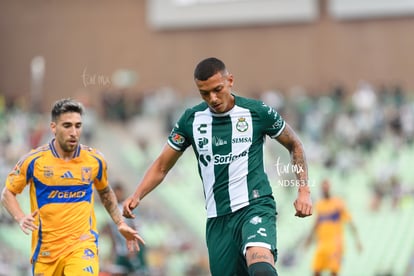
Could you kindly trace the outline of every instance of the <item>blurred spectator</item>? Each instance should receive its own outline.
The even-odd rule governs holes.
[[[90,95],[90,91],[86,90],[82,90],[78,91],[76,98],[83,104],[85,108],[85,112],[83,116],[83,128],[82,126],[83,132],[83,143],[88,144],[90,144],[91,140],[95,137],[93,137],[95,132],[96,132],[96,125],[98,121],[98,115],[96,109],[96,108],[92,103]]]
[[[127,110],[126,97],[124,91],[120,90],[109,89],[102,92],[102,98],[103,114],[105,119],[110,120],[124,122],[127,120]]]
[[[281,93],[277,90],[267,90],[260,94],[260,99],[267,105],[274,108],[276,110],[280,111],[285,105],[285,100],[283,94]]]
[[[329,180],[326,179],[322,181],[321,189],[322,197],[315,205],[315,212],[316,218],[314,226],[306,241],[306,246],[309,246],[314,236],[316,236],[317,247],[314,256],[312,268],[315,276],[319,276],[325,271],[329,271],[332,276],[338,275],[340,271],[344,249],[344,225],[347,224],[351,227],[352,233],[355,239],[357,248],[361,253],[362,249],[362,245],[358,235],[356,226],[351,217],[344,202],[339,198],[332,195],[331,190],[331,184]]]
[[[384,200],[389,198],[391,203],[391,208],[394,209],[398,208],[402,199],[405,195],[411,193],[408,191],[404,191],[401,181],[398,176],[398,175],[393,173],[393,174],[383,179],[379,178],[373,183],[372,188],[372,196],[370,208],[373,211],[379,211],[381,207]]]
[[[377,111],[378,107],[377,103],[377,97],[373,88],[372,85],[362,80],[359,84],[357,89],[354,93],[352,100],[356,110],[355,117],[356,115],[355,122],[356,130],[358,134],[358,143],[361,148],[369,153],[373,149],[376,139],[376,135]]]

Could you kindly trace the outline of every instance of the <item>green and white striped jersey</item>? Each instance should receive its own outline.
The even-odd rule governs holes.
[[[264,170],[263,157],[263,146],[266,134],[274,139],[282,132],[285,126],[285,121],[274,109],[257,100],[249,99],[234,95],[235,99],[235,105],[230,111],[220,114],[212,113],[205,102],[186,110],[173,129],[168,139],[168,144],[177,151],[184,151],[188,146],[192,146],[198,161],[198,169],[204,188],[204,194],[206,202],[207,218],[216,217],[234,212],[243,207],[249,205],[252,199],[272,194],[272,190],[267,175]]]

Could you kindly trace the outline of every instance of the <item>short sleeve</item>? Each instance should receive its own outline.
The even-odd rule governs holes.
[[[25,156],[15,165],[11,172],[7,175],[5,186],[6,184],[7,189],[16,194],[20,194],[24,189],[27,184],[32,177],[33,166],[35,160],[31,158],[27,158],[27,156]]]
[[[95,157],[98,162],[97,170],[95,179],[94,180],[94,184],[97,190],[101,190],[107,187],[108,186],[107,167],[107,163],[103,156],[97,152],[99,154],[95,155]]]
[[[190,120],[188,111],[186,111],[180,118],[175,125],[168,137],[168,144],[174,149],[178,151],[183,151],[188,147],[191,145],[191,141],[189,133],[191,133],[191,123],[189,123]]]
[[[261,119],[263,125],[264,133],[272,138],[275,138],[281,134],[281,133],[285,127],[285,122],[281,115],[273,108],[263,103],[262,104],[259,108],[258,108]]]

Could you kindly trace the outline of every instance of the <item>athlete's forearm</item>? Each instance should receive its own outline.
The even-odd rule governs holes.
[[[133,195],[133,198],[138,201],[145,197],[149,193],[157,187],[164,179],[170,170],[175,164],[182,154],[182,152],[179,152],[173,149],[167,144],[159,156],[148,169]]]
[[[308,191],[309,190],[308,183],[308,168],[305,154],[304,149],[300,141],[296,141],[294,146],[292,147],[291,156],[291,161],[295,169],[294,172],[298,181],[299,181],[299,191],[304,190]]]
[[[295,176],[298,181],[299,190],[308,190],[308,170],[304,148],[302,142],[290,126],[287,123],[282,133],[276,139],[289,151],[291,159],[292,166],[294,169]]]
[[[2,204],[8,212],[17,223],[20,223],[21,220],[25,215],[20,206],[16,198],[16,195],[10,191],[5,187],[2,192],[1,195],[1,200]]]
[[[102,190],[98,190],[98,193],[100,197],[102,203],[115,224],[119,225],[123,220],[122,215],[120,211],[118,206],[118,202],[115,194],[112,189],[108,186]]]
[[[168,170],[164,170],[160,169],[158,164],[156,161],[148,170],[145,174],[144,177],[138,186],[133,196],[136,199],[138,199],[138,201],[142,199],[159,185],[164,179],[168,172]]]

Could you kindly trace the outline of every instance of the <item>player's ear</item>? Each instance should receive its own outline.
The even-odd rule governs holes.
[[[52,121],[50,124],[50,128],[53,134],[55,135],[56,133],[56,123]]]
[[[233,80],[234,82],[233,75],[230,73],[229,72],[227,76],[227,80],[228,82],[230,87],[233,87]]]

